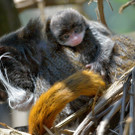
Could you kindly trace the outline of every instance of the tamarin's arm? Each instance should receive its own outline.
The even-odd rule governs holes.
[[[51,128],[56,117],[58,113],[60,113],[62,109],[66,106],[66,104],[75,99],[81,95],[85,95],[88,96],[96,95],[96,94],[99,89],[101,92],[105,89],[105,83],[100,76],[96,74],[91,71],[87,71],[85,70],[76,73],[72,75],[66,79],[60,82],[56,83],[46,92],[41,95],[39,99],[36,103],[32,108],[30,112],[29,119],[29,133],[31,133],[33,135],[43,135],[45,131],[44,127],[43,129],[43,125],[44,125],[49,128]]]

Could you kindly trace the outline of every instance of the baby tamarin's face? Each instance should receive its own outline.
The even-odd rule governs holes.
[[[83,40],[86,28],[85,20],[82,15],[81,15],[76,11],[72,9],[69,9],[62,11],[52,17],[50,24],[50,27],[51,31],[55,37],[57,41],[59,44],[73,47],[79,45]]]

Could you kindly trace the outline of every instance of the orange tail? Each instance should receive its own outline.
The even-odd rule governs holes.
[[[81,95],[85,95],[89,96],[96,95],[97,91],[99,90],[103,91],[105,88],[105,83],[100,76],[90,71],[83,70],[85,71],[78,72],[72,75],[66,79],[60,82],[56,83],[46,92],[42,94],[36,103],[32,108],[30,112],[29,119],[29,133],[33,135],[43,135],[45,131],[44,127],[43,129],[43,125],[44,125],[49,128],[51,128],[56,117],[58,113],[60,113],[62,109],[66,106],[66,104],[75,99]]]

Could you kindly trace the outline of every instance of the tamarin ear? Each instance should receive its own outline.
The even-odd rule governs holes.
[[[57,45],[57,42],[55,37],[52,32],[50,28],[51,18],[50,16],[47,20],[46,24],[45,33],[47,35],[45,35],[48,41],[50,41],[55,44],[56,43]]]
[[[40,19],[38,18],[34,18],[36,19],[31,19],[26,26],[22,28],[23,29],[19,31],[18,36],[18,37],[23,39],[26,40],[34,40],[32,39],[37,40],[39,41],[40,40],[42,36],[42,32],[43,26],[41,23]]]
[[[47,20],[45,30],[47,40],[52,33],[50,27],[51,18],[49,17]]]

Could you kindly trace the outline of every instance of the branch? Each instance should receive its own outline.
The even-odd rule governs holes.
[[[130,6],[131,5],[135,4],[135,0],[131,0],[133,1],[130,1],[120,7],[119,12],[120,13],[122,13],[124,9]]]
[[[104,7],[103,0],[98,0],[97,4],[98,2],[98,8],[101,22],[107,27],[106,21],[105,20],[104,11]]]

